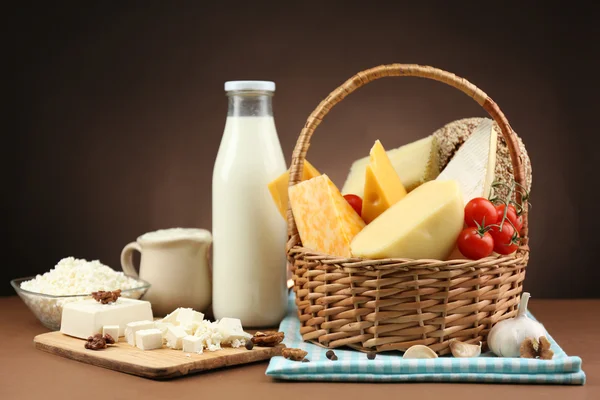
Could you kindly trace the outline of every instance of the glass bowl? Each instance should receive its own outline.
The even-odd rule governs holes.
[[[21,288],[21,283],[35,278],[36,276],[28,277],[11,280],[11,284],[19,296],[45,327],[54,331],[60,330],[62,313],[63,306],[68,303],[91,298],[91,294],[73,295],[66,295],[62,296],[45,294],[28,291]],[[147,282],[136,277],[128,276],[139,282],[140,286],[133,288],[121,291],[121,296],[134,299],[139,299],[144,295],[151,285]]]

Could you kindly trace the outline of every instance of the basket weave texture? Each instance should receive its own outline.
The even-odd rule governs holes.
[[[440,355],[449,353],[449,341],[454,338],[469,343],[486,342],[487,333],[496,322],[516,315],[529,254],[527,234],[527,210],[523,216],[522,242],[516,253],[508,256],[493,256],[478,260],[434,260],[345,258],[313,252],[302,245],[291,210],[288,205],[287,217],[289,238],[286,248],[293,274],[294,288],[303,339],[328,348],[347,346],[363,351],[403,351],[416,344],[426,345]],[[428,66],[400,64],[383,65],[360,72],[329,94],[311,114],[301,132],[293,154],[290,175],[290,187],[300,182],[304,162],[312,134],[331,108],[360,87],[378,78],[398,76],[414,76],[443,82],[460,90],[480,104],[498,124],[509,148],[516,182],[524,186],[524,169],[514,133],[503,113],[492,99],[481,90],[466,80],[448,72]],[[519,202],[521,194],[517,191],[516,196]]]

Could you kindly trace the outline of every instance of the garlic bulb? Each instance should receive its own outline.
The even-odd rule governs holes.
[[[528,302],[530,295],[527,291],[522,294],[517,316],[513,318],[498,322],[490,331],[487,339],[490,350],[500,357],[520,357],[520,347],[524,340],[528,338],[533,338],[537,339],[541,336],[547,336],[545,328],[539,323],[533,320],[526,315]]]

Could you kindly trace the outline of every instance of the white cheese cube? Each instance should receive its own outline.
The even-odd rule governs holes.
[[[119,332],[118,336],[124,336],[124,331],[127,324],[134,321],[147,320],[152,320],[153,316],[150,303],[146,301],[125,298],[121,297],[116,302],[107,304],[102,304],[93,299],[84,300],[65,304],[63,308],[61,323],[61,333],[84,339],[102,332],[103,325],[119,325]]]
[[[235,340],[240,341],[245,341],[253,336],[244,331],[240,320],[236,318],[231,318],[225,317],[218,321],[217,328],[222,338],[221,343],[226,344],[232,343],[234,339]]]
[[[195,353],[202,354],[203,352],[203,346],[202,339],[199,337],[193,336],[187,335],[189,336],[184,337],[182,341],[183,347],[183,351],[187,353]]]
[[[173,326],[167,328],[166,338],[167,346],[173,349],[182,349],[182,342],[184,337],[188,336],[184,329],[178,326]]]
[[[190,308],[180,308],[176,318],[178,325],[185,325],[195,323],[201,323],[204,319],[204,315],[200,312],[194,310]]]
[[[161,322],[168,323],[170,323],[174,325],[177,323],[177,317],[181,308],[178,308],[166,316],[161,320]]]
[[[132,322],[127,324],[125,330],[125,335],[127,343],[133,346],[137,345],[136,344],[136,332],[142,330],[154,329],[154,321],[144,320],[140,321]]]
[[[166,334],[168,327],[172,326],[176,326],[173,324],[168,322],[156,321],[155,322],[155,328],[160,330],[162,335],[166,335]]]
[[[104,336],[108,334],[109,335],[116,341],[114,342],[118,342],[119,336],[119,332],[120,328],[119,325],[104,325],[102,329],[102,335]]]
[[[188,335],[194,335],[200,326],[201,325],[197,322],[190,322],[192,323],[187,323],[179,326],[181,327],[185,330]]]
[[[135,336],[135,344],[139,349],[144,350],[149,350],[158,349],[162,348],[163,343],[161,331],[155,328],[148,329],[140,330],[136,331]]]

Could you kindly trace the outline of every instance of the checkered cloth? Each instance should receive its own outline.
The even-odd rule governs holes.
[[[368,382],[434,382],[521,383],[580,385],[585,384],[585,374],[581,369],[581,358],[567,355],[550,336],[549,338],[555,355],[552,360],[544,360],[513,358],[499,358],[488,352],[477,358],[454,358],[446,356],[435,359],[403,359],[400,354],[386,353],[378,354],[375,360],[368,360],[365,353],[347,349],[336,349],[337,361],[329,361],[324,353],[328,350],[312,344],[303,342],[299,333],[300,323],[297,317],[293,296],[291,297],[288,316],[282,321],[279,330],[285,333],[284,343],[290,348],[300,348],[308,352],[307,358],[311,361],[306,363],[287,360],[282,357],[272,357],[265,374],[277,379],[307,381],[345,381]]]

